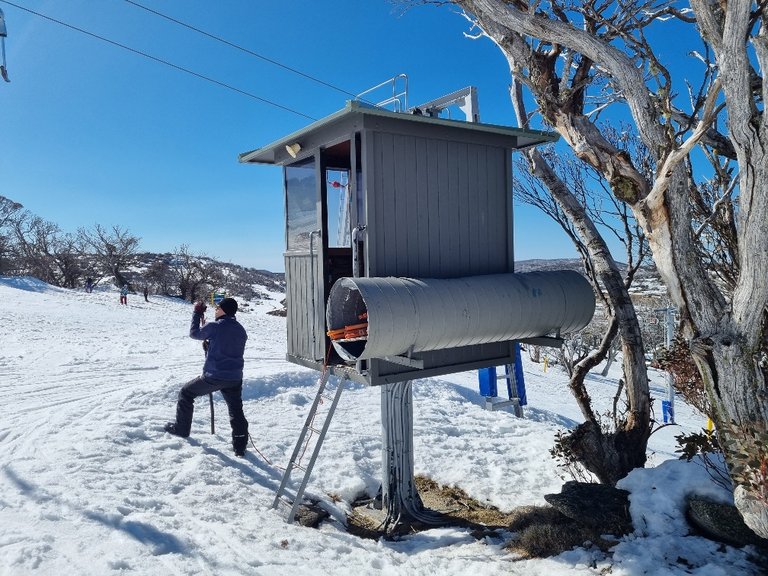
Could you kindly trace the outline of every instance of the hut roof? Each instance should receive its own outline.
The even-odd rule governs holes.
[[[334,133],[343,134],[352,129],[360,129],[364,126],[373,129],[377,126],[377,121],[393,121],[412,130],[428,132],[436,127],[452,130],[460,130],[475,137],[484,136],[511,149],[517,149],[539,144],[556,141],[559,136],[555,133],[441,118],[391,111],[355,101],[348,101],[344,108],[301,129],[263,147],[239,155],[239,162],[284,165],[296,160],[286,152],[286,146],[299,142],[303,151],[308,152],[318,145],[324,144]]]

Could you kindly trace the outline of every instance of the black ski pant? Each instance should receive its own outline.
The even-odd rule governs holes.
[[[242,380],[233,381],[227,380],[221,380],[203,376],[199,376],[185,384],[179,392],[176,413],[176,429],[179,435],[186,437],[190,433],[194,407],[194,399],[220,390],[227,404],[232,432],[232,439],[233,447],[236,451],[245,449],[247,444],[248,430],[248,423],[243,413],[242,398]]]

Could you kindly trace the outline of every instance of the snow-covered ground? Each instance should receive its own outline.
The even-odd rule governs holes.
[[[631,509],[637,532],[622,539],[608,559],[597,550],[580,548],[546,560],[519,560],[504,550],[501,541],[476,541],[466,529],[439,528],[393,541],[363,540],[347,534],[338,520],[355,496],[375,494],[380,482],[381,448],[379,390],[353,384],[343,395],[307,490],[336,512],[319,530],[284,523],[285,510],[271,508],[274,495],[313,398],[318,374],[285,362],[285,319],[265,314],[283,298],[255,305],[237,316],[249,332],[243,397],[253,442],[244,460],[231,454],[226,405],[216,397],[216,434],[211,435],[208,401],[198,400],[191,437],[185,440],[163,433],[162,424],[172,419],[179,385],[199,374],[204,356],[199,342],[187,338],[192,306],[170,298],[129,295],[129,306],[119,306],[117,293],[106,290],[89,294],[50,287],[32,279],[0,279],[0,393],[0,575],[216,574],[297,575],[414,575],[517,574],[529,576],[613,574],[619,576],[695,574],[701,576],[758,574],[743,551],[690,535],[682,514],[684,499],[691,491],[728,501],[699,466],[676,461],[674,435],[703,428],[705,421],[678,400],[676,425],[651,436],[649,468],[635,471],[619,485],[632,492]],[[562,372],[524,361],[529,405],[523,420],[504,410],[487,412],[478,393],[476,372],[419,381],[414,384],[415,469],[442,484],[459,486],[472,496],[506,510],[525,504],[544,504],[543,494],[558,492],[563,482],[549,453],[555,432],[581,421]],[[616,373],[610,378],[590,377],[590,393],[607,410],[615,393]],[[663,374],[651,370],[656,410],[665,396]]]

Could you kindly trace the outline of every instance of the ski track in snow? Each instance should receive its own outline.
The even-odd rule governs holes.
[[[272,510],[273,497],[315,394],[319,374],[285,362],[285,319],[264,314],[275,306],[269,301],[237,316],[249,332],[243,395],[252,440],[264,458],[249,447],[245,460],[232,456],[225,402],[216,394],[215,434],[211,434],[207,398],[197,402],[191,437],[185,440],[165,434],[161,426],[173,418],[179,386],[199,373],[204,359],[200,342],[187,338],[191,306],[177,300],[152,296],[150,303],[130,294],[128,307],[119,306],[116,293],[105,289],[89,294],[50,287],[33,280],[0,281],[0,319],[7,328],[0,351],[2,417],[0,424],[0,576],[39,574],[237,575],[366,574],[460,574],[595,575],[610,566],[613,575],[637,576],[638,557],[611,564],[593,551],[578,549],[550,560],[515,560],[495,540],[477,541],[465,530],[441,527],[394,542],[361,540],[348,535],[333,521],[316,530],[285,524],[285,509]],[[526,363],[529,402],[524,420],[504,411],[489,412],[477,391],[477,372],[414,382],[414,448],[416,472],[426,474],[441,484],[457,485],[479,500],[507,509],[524,504],[544,504],[543,494],[559,491],[563,479],[547,452],[557,430],[580,422],[578,410],[569,399],[563,373]],[[307,489],[340,519],[355,496],[376,494],[381,478],[380,390],[348,382]],[[744,553],[696,538],[693,552],[704,560],[692,569],[676,564],[676,550],[647,559],[664,569],[657,574],[751,575]],[[599,377],[589,381],[592,398],[610,405],[615,387]],[[674,456],[669,434],[653,435],[650,446],[659,462]],[[699,429],[704,423],[685,406],[678,406],[678,417],[687,431]],[[663,397],[663,375],[654,375],[654,393]],[[669,538],[653,547],[669,546]]]

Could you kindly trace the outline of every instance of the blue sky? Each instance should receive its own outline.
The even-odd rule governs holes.
[[[23,204],[25,208],[73,233],[79,227],[122,225],[141,238],[141,250],[167,252],[182,244],[225,261],[282,272],[284,237],[281,169],[238,164],[238,154],[261,146],[311,123],[308,119],[206,81],[1,2],[8,30],[6,49],[10,83],[0,82],[0,194]],[[467,40],[468,22],[451,7],[417,6],[403,13],[402,7],[386,0],[357,0],[268,2],[260,1],[136,0],[143,5],[355,94],[403,72],[409,76],[409,102],[415,105],[469,85],[478,86],[482,122],[516,125],[508,94],[509,75],[502,53],[488,40]],[[318,119],[343,107],[348,96],[144,11],[124,0],[12,0],[14,4],[33,10]],[[576,253],[560,229],[531,207],[516,206],[516,259],[574,257]]]

